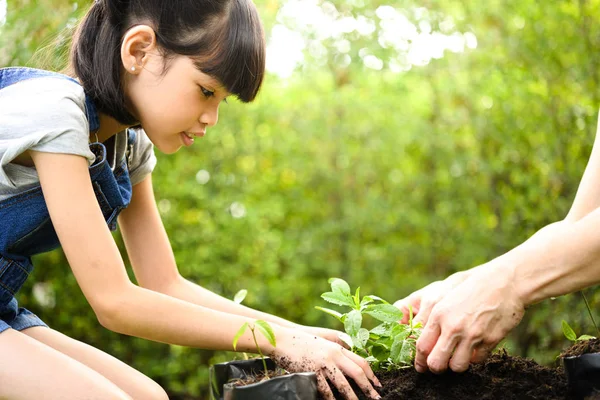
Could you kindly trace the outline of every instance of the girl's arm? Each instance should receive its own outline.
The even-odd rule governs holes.
[[[133,269],[138,282],[142,287],[212,309],[254,319],[260,319],[286,327],[298,328],[298,325],[284,319],[243,306],[214,293],[185,279],[179,274],[173,252],[159,213],[157,209],[152,186],[151,175],[133,187],[133,194],[131,202],[127,209],[123,210],[119,218],[119,224]]]
[[[134,285],[128,278],[121,256],[103,217],[91,184],[86,160],[80,156],[29,151],[39,176],[42,189],[52,222],[72,270],[79,285],[102,325],[116,332],[167,343],[210,349],[232,350],[232,339],[243,323],[254,323],[252,318],[217,311]],[[379,398],[369,381],[378,382],[367,363],[334,343],[276,324],[272,324],[278,343],[275,349],[260,334],[257,338],[262,351],[292,371],[313,371],[317,374],[320,392],[328,399],[334,398],[327,384],[327,379],[351,399],[357,399],[343,374],[355,379],[363,391],[372,398]],[[247,331],[238,342],[238,351],[252,352],[255,348],[251,334]]]

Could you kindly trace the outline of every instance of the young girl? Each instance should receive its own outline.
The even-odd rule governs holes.
[[[259,336],[260,349],[289,371],[316,371],[321,394],[327,399],[334,398],[327,384],[335,385],[347,399],[357,399],[344,376],[352,377],[369,398],[380,398],[371,383],[380,385],[365,361],[339,345],[335,331],[303,326],[235,304],[181,277],[155,204],[151,176],[155,163],[153,147],[170,154],[204,136],[207,128],[216,124],[219,104],[231,93],[245,102],[253,101],[262,83],[265,61],[265,44],[261,25],[252,0],[96,0],[80,25],[72,45],[72,77],[46,71],[23,68],[0,69],[0,352],[3,362],[0,368],[0,399],[168,399],[164,391],[156,383],[111,356],[48,328],[37,316],[17,306],[15,295],[32,269],[31,256],[61,245],[82,291],[103,326],[113,331],[166,343],[212,349],[231,350],[233,337],[243,323],[263,319],[271,322],[277,339],[276,349]],[[139,286],[128,279],[122,258],[109,231],[116,228],[117,218]],[[250,333],[240,339],[237,350],[250,352],[255,348]]]

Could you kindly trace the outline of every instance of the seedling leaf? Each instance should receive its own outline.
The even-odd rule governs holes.
[[[388,323],[384,323],[377,326],[371,330],[371,334],[377,335],[380,336],[389,336],[392,328],[393,326]]]
[[[315,308],[328,314],[333,316],[339,320],[342,321],[342,315],[341,313],[334,310],[318,306],[315,307]]]
[[[392,305],[388,304],[377,304],[375,305],[371,305],[366,308],[364,312],[365,313],[383,322],[396,322],[400,321],[403,317],[403,313],[396,307]]]
[[[248,327],[249,326],[248,323],[244,323],[240,328],[234,337],[233,342],[233,347],[235,351],[236,349],[237,343],[239,339],[245,332],[245,331]]]
[[[596,337],[589,335],[581,335],[578,339],[577,337],[577,341],[582,341],[596,339]]]
[[[358,340],[361,345],[361,348],[364,348],[367,343],[369,339],[370,335],[368,330],[364,328],[360,328],[356,336]]]
[[[342,279],[338,278],[331,278],[327,281],[330,283],[333,293],[340,293],[345,295],[350,296],[351,294],[350,288],[347,282]]]
[[[321,296],[324,300],[336,305],[345,306],[349,307],[354,308],[354,302],[349,294],[344,294],[340,292],[325,292]]]
[[[265,321],[261,320],[257,320],[255,323],[255,327],[259,329],[260,332],[264,335],[272,346],[276,347],[276,340],[271,326]]]
[[[374,295],[368,295],[364,297],[366,297],[370,298],[370,299],[379,301],[385,304],[389,304],[389,302],[388,302],[382,298],[378,296]]]
[[[248,291],[245,289],[241,289],[243,290],[238,291],[234,297],[234,299],[233,301],[238,304],[241,304],[247,295]]]
[[[359,310],[351,310],[346,316],[344,323],[344,327],[346,332],[351,336],[356,336],[362,324],[362,315]]]
[[[574,331],[570,326],[565,320],[562,320],[562,330],[566,338],[571,341],[576,341],[577,337]]]
[[[338,338],[348,345],[349,349],[353,347],[353,343],[352,339],[347,333],[341,332],[339,333],[338,334]]]
[[[415,347],[415,344],[409,340],[404,340],[402,343],[402,347],[400,353],[400,357],[399,362],[403,364],[410,364],[412,360]]]

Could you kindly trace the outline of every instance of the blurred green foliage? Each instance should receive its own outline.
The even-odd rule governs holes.
[[[420,2],[404,0],[394,5],[416,23],[425,6],[432,30],[438,30],[449,15],[459,32],[473,32],[478,48],[460,53],[446,52],[444,57],[400,73],[366,68],[360,57],[362,48],[386,61],[391,49],[380,46],[375,33],[344,36],[350,43],[351,63],[336,63],[342,55],[331,40],[320,41],[328,52],[319,60],[307,51],[307,62],[287,80],[270,74],[257,101],[247,106],[234,101],[222,106],[219,125],[192,148],[171,156],[160,155],[154,178],[157,200],[183,276],[229,298],[242,288],[250,290],[245,304],[302,323],[334,327],[334,322],[315,309],[329,277],[337,276],[369,293],[394,301],[432,281],[492,259],[522,242],[546,224],[564,218],[573,199],[593,144],[600,94],[600,0],[559,0],[550,2],[429,0]],[[22,304],[39,314],[54,328],[107,351],[151,376],[171,391],[206,396],[208,363],[229,359],[234,355],[172,346],[117,335],[100,327],[76,284],[61,251],[36,257],[36,270],[19,298]],[[0,28],[0,65],[62,66],[65,32],[88,2],[9,0],[6,24]],[[560,333],[563,318],[579,333],[594,333],[580,296],[572,295],[534,305],[506,342],[511,351],[549,364],[568,342]],[[374,17],[377,7],[386,3],[375,0],[336,1],[328,3],[344,15]],[[268,31],[278,22],[277,13],[284,1],[257,0]],[[598,309],[600,294],[592,288],[586,292],[594,310]],[[46,46],[46,58],[32,57],[39,46]],[[39,301],[40,292],[55,301]]]

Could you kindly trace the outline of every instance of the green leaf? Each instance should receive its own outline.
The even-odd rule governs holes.
[[[384,361],[390,358],[390,349],[380,344],[377,344],[372,347],[371,352],[372,356],[376,358],[376,359],[380,361]]]
[[[361,300],[360,305],[361,310],[363,309],[369,304],[373,302],[373,300],[370,296],[366,296]]]
[[[378,296],[374,295],[368,295],[363,298],[369,298],[371,300],[376,300],[381,302],[385,304],[389,304],[389,302],[388,302],[382,298]]]
[[[361,344],[361,348],[364,348],[370,337],[370,334],[368,330],[364,328],[360,328],[357,334],[357,338]]]
[[[399,338],[399,340],[394,340],[390,350],[390,354],[389,356],[392,360],[395,363],[399,363],[401,348],[402,350],[402,345],[404,341],[403,339]]]
[[[262,320],[257,320],[255,323],[255,327],[259,329],[260,331],[265,337],[273,347],[276,347],[276,339],[273,331],[272,328],[266,321]]]
[[[331,278],[327,281],[330,283],[333,293],[340,293],[351,297],[351,293],[350,288],[347,282],[339,278]]]
[[[347,334],[343,332],[339,332],[341,333],[338,333],[338,338],[348,345],[348,347],[352,348],[354,344],[352,338]]]
[[[243,290],[238,291],[234,297],[233,301],[238,304],[241,304],[247,295],[248,291],[245,289],[241,289]]]
[[[334,310],[317,306],[315,308],[328,314],[333,316],[339,320],[342,321],[342,316],[343,314]]]
[[[584,341],[589,340],[596,339],[596,337],[589,335],[581,335],[578,339],[577,337],[577,341]]]
[[[356,309],[360,309],[360,287],[357,287],[354,297],[354,301],[355,307]]]
[[[235,351],[236,349],[237,343],[239,339],[245,332],[245,331],[248,327],[248,323],[244,323],[235,335],[233,341],[233,347]]]
[[[370,315],[375,318],[383,322],[397,322],[401,320],[404,314],[396,307],[392,305],[388,304],[377,304],[375,305],[370,305],[365,309],[364,313]]]
[[[576,335],[574,331],[565,320],[562,320],[562,330],[566,338],[571,341],[576,341],[577,336]]]
[[[354,303],[350,295],[343,294],[339,292],[325,292],[321,296],[324,300],[333,304],[354,308]]]
[[[389,323],[382,323],[374,328],[370,331],[371,333],[372,334],[380,336],[390,336],[392,331],[393,325]]]
[[[357,310],[352,310],[350,313],[346,314],[346,318],[344,322],[344,326],[346,333],[352,336],[356,336],[362,324],[362,314]]]
[[[415,354],[416,348],[415,342],[407,339],[402,342],[402,345],[399,358],[399,363],[404,364],[412,364],[413,359]]]

